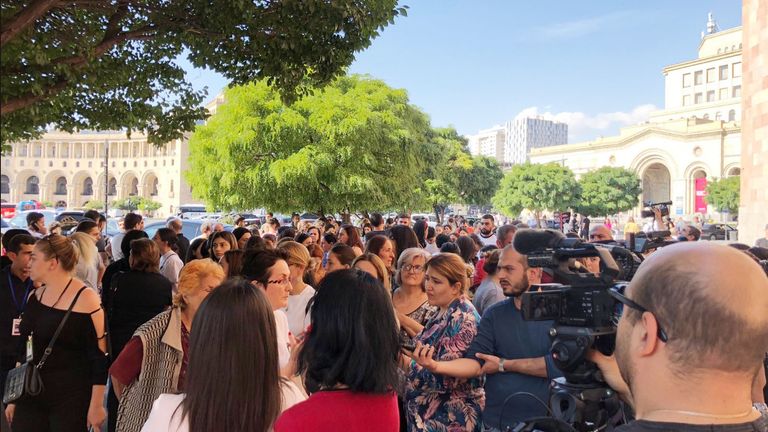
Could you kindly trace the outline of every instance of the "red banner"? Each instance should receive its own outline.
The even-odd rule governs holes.
[[[707,205],[705,200],[706,194],[707,178],[696,178],[695,181],[695,212],[700,213],[707,213]]]

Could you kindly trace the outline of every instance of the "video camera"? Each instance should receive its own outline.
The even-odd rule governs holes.
[[[657,203],[653,203],[649,201],[646,201],[642,203],[645,207],[641,212],[641,217],[643,218],[654,217],[655,215],[653,209],[657,207],[660,211],[662,217],[670,215],[669,206],[672,205],[672,201],[661,202]]]
[[[580,239],[566,238],[561,232],[553,230],[520,230],[515,234],[514,247],[519,253],[527,255],[529,267],[545,267],[552,271],[556,284],[534,285],[531,290],[523,294],[521,311],[525,320],[553,320],[555,325],[550,329],[552,344],[550,351],[556,367],[563,372],[564,378],[554,379],[550,387],[550,406],[554,417],[573,426],[576,430],[587,431],[606,424],[619,412],[620,404],[617,394],[606,385],[597,366],[585,358],[589,350],[596,349],[609,356],[614,351],[618,303],[611,293],[611,287],[621,292],[626,284],[617,281],[631,279],[637,267],[637,260],[632,252],[617,245],[583,243]],[[579,258],[600,257],[600,274],[589,273],[577,263]]]
[[[639,254],[644,254],[651,250],[653,250],[665,246],[676,243],[676,240],[667,240],[667,238],[671,237],[671,232],[667,230],[668,231],[657,231],[645,233],[641,232],[633,235],[632,239],[634,242],[633,251]]]

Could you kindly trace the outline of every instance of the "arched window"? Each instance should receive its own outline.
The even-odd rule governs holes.
[[[719,112],[717,112],[715,116],[715,120],[718,121],[720,121],[722,118],[722,114]]]
[[[734,109],[730,109],[728,115],[728,121],[731,122],[736,120],[736,112]]]
[[[703,115],[703,119],[708,120],[709,120],[709,114],[707,113]]]
[[[39,180],[37,176],[31,176],[27,179],[26,183],[26,187],[25,194],[38,194],[39,192]]]
[[[62,176],[57,179],[56,182],[55,194],[58,195],[66,195],[67,191],[67,183],[66,178]]]
[[[9,177],[6,175],[1,175],[0,178],[0,193],[4,193],[5,194],[10,193],[9,181]]]
[[[134,196],[138,195],[138,179],[134,177],[131,182],[131,191],[129,194],[129,195]]]
[[[109,180],[108,185],[108,195],[112,196],[117,195],[116,188],[117,181],[114,177]]]
[[[159,182],[157,178],[155,178],[152,184],[152,188],[150,194],[152,196],[157,196],[158,194],[158,190]]]
[[[93,181],[91,177],[88,177],[84,180],[83,185],[83,191],[82,195],[89,195],[87,196],[93,195]]]

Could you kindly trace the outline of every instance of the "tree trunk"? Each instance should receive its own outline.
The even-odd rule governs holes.
[[[534,213],[536,220],[536,225],[538,228],[542,228],[541,224],[541,220],[540,213],[537,209]]]

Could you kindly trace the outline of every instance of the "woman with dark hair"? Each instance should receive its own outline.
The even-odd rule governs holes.
[[[130,270],[129,258],[130,248],[130,243],[134,240],[149,237],[143,230],[131,230],[125,234],[120,245],[119,246],[124,257],[108,265],[101,280],[102,289],[101,294],[102,300],[102,304],[106,305],[109,301],[110,287],[111,281],[114,275],[120,272],[126,272]]]
[[[218,263],[221,258],[226,251],[231,250],[238,249],[238,244],[236,238],[232,233],[225,231],[217,231],[210,236],[208,241],[209,249],[209,256],[211,260]]]
[[[243,263],[244,250],[237,249],[233,250],[230,250],[224,253],[219,263],[224,271],[226,279],[230,279],[241,275]]]
[[[252,235],[247,242],[243,250],[262,250],[267,248],[265,241],[261,236],[257,235]]]
[[[346,245],[352,248],[355,254],[355,257],[361,255],[363,252],[364,246],[361,239],[357,228],[349,224],[345,224],[340,227],[338,235],[338,242]]]
[[[190,339],[187,386],[184,394],[162,394],[154,404],[142,431],[153,432],[163,430],[201,432],[215,431],[242,432],[265,432],[270,431],[279,414],[305,398],[301,391],[290,381],[279,376],[275,325],[270,305],[262,291],[256,290],[244,279],[235,279],[225,282],[203,302],[195,321],[195,331]]]
[[[396,323],[389,296],[377,280],[365,272],[351,269],[329,273],[320,285],[310,304],[312,326],[306,337],[298,358],[298,370],[305,377],[308,390],[312,393],[309,399],[285,411],[275,424],[275,432],[297,431],[318,432],[346,430],[354,431],[389,432],[398,430],[399,424],[397,400],[395,390],[399,384],[398,362],[399,348]]]
[[[130,242],[130,248],[127,256],[131,270],[115,274],[109,286],[110,292],[107,297],[110,302],[104,304],[108,318],[108,329],[111,339],[110,359],[117,358],[136,330],[142,325],[166,309],[172,302],[172,284],[166,277],[159,273],[159,249],[154,241],[147,239],[138,239]],[[107,403],[109,424],[114,428],[117,418],[118,401],[113,391],[110,390]]]
[[[395,249],[395,255],[394,260],[396,263],[402,252],[408,248],[421,247],[418,239],[414,231],[410,227],[403,225],[397,225],[390,228],[389,238],[393,241]]]
[[[307,228],[306,232],[312,239],[312,243],[316,245],[320,243],[321,233],[319,228],[315,226],[311,226]]]
[[[475,242],[469,236],[465,236],[457,239],[456,244],[460,250],[459,254],[466,264],[470,265],[474,267],[477,252],[480,248],[477,248]]]
[[[364,223],[362,227],[363,235],[363,239],[367,238],[367,234],[373,231],[373,225],[372,227],[371,223]]]
[[[413,230],[421,247],[424,248],[426,247],[426,243],[427,231],[429,227],[427,221],[424,219],[420,219],[415,222],[413,226]]]
[[[461,257],[461,252],[459,247],[453,242],[447,242],[442,245],[440,249],[440,253],[452,253],[457,255]]]
[[[326,268],[326,272],[329,273],[338,270],[351,268],[353,262],[356,257],[354,250],[348,245],[341,243],[336,243],[330,250],[328,257]]]
[[[120,402],[115,430],[123,432],[138,432],[146,422],[154,401],[163,393],[176,393],[185,390],[189,354],[188,343],[191,330],[198,330],[193,325],[196,314],[204,299],[222,283],[224,276],[221,266],[209,260],[195,260],[184,266],[179,277],[178,289],[173,298],[174,307],[159,314],[138,328],[109,370],[114,391]]]
[[[392,240],[383,235],[377,235],[370,238],[366,243],[366,248],[365,253],[371,253],[377,256],[381,259],[389,273],[390,283],[390,288],[395,288],[396,284],[394,278],[395,262],[395,249]]]
[[[264,241],[264,249],[275,249],[277,241],[277,235],[268,233],[261,236]]]
[[[301,233],[296,234],[293,240],[293,241],[302,245],[306,247],[314,243],[313,237],[311,237],[308,233],[304,232],[299,232]]]
[[[355,258],[352,264],[352,267],[366,272],[370,274],[379,280],[387,291],[387,292],[391,292],[391,280],[389,276],[389,273],[381,259],[377,255],[370,253],[365,253]]]
[[[251,238],[252,236],[251,231],[244,227],[236,227],[232,232],[235,238],[237,243],[237,248],[235,249],[245,250],[246,246]]]
[[[416,362],[411,364],[406,395],[408,425],[409,431],[436,430],[458,430],[479,432],[483,430],[481,414],[485,404],[485,395],[482,378],[459,379],[433,373],[437,361],[462,358],[476,335],[480,316],[466,297],[470,279],[467,266],[458,255],[441,253],[432,257],[426,264],[426,291],[429,303],[438,308],[438,312],[425,325],[423,330],[416,338],[417,343],[412,355]]]
[[[426,243],[425,250],[432,255],[439,253],[439,248],[436,244],[437,235],[434,227],[428,227],[426,238]]]

